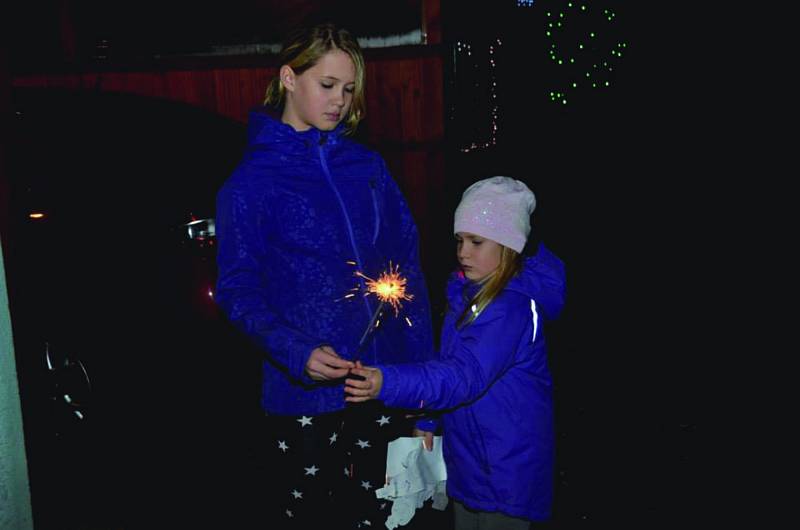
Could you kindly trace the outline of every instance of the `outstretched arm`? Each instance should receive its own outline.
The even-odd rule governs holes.
[[[533,347],[535,329],[541,329],[540,325],[533,326],[533,318],[539,319],[530,310],[520,304],[520,300],[501,296],[490,304],[476,320],[460,331],[457,344],[446,359],[415,363],[354,368],[351,373],[364,377],[363,382],[352,378],[346,380],[347,401],[357,402],[375,398],[380,399],[390,406],[415,409],[421,401],[425,404],[425,409],[434,410],[448,409],[471,402],[481,396],[513,363],[520,347]]]

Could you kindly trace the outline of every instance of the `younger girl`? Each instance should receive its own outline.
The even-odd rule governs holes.
[[[499,176],[476,182],[465,191],[455,214],[454,230],[460,271],[451,278],[447,290],[449,308],[443,325],[440,360],[398,365],[357,366],[351,372],[366,379],[347,379],[347,400],[356,402],[376,397],[390,406],[444,410],[443,450],[448,472],[447,491],[455,503],[456,530],[471,528],[527,529],[531,521],[547,520],[551,511],[554,457],[552,386],[542,329],[542,318],[556,318],[563,305],[565,289],[563,263],[540,244],[537,254],[524,260],[521,255],[530,231],[530,217],[535,206],[535,196],[521,181]]]

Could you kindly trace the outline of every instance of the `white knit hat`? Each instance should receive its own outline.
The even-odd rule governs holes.
[[[461,201],[455,212],[454,233],[466,232],[485,237],[519,252],[524,248],[530,233],[530,218],[536,206],[536,200],[532,191],[522,182],[506,176],[494,176],[474,183],[463,193]]]

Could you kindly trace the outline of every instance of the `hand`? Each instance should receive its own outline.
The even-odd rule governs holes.
[[[353,362],[341,358],[332,347],[325,345],[313,350],[306,364],[305,370],[311,379],[318,381],[327,381],[341,378],[346,376],[355,365]]]
[[[364,367],[358,360],[354,368],[350,370],[351,374],[363,377],[363,380],[350,378],[346,379],[345,392],[350,395],[344,399],[349,402],[361,402],[376,398],[379,394],[382,387],[382,372],[378,368]]]
[[[412,435],[415,437],[423,437],[423,446],[429,451],[433,451],[433,438],[434,434],[433,432],[421,430],[414,427]]]

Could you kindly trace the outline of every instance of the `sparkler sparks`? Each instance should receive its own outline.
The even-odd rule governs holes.
[[[366,281],[367,291],[364,295],[375,294],[382,303],[388,303],[393,307],[396,317],[399,313],[399,310],[402,306],[402,300],[413,301],[413,295],[406,293],[406,287],[407,279],[400,275],[398,265],[392,266],[391,261],[388,271],[381,273],[377,280],[372,279],[359,271],[355,271],[355,275],[361,277]]]
[[[376,280],[357,270],[354,275],[364,280],[364,287],[356,287],[350,290],[351,292],[338,300],[354,298],[356,292],[364,291],[364,297],[375,294],[379,302],[359,342],[359,351],[363,348],[369,335],[380,325],[380,316],[386,303],[391,305],[394,310],[395,316],[398,316],[404,300],[409,301],[413,300],[414,296],[406,292],[407,279],[400,274],[398,265],[393,265],[390,261],[388,269],[380,274]],[[411,327],[411,321],[405,316],[406,323]],[[357,265],[352,261],[346,261],[351,265]]]

